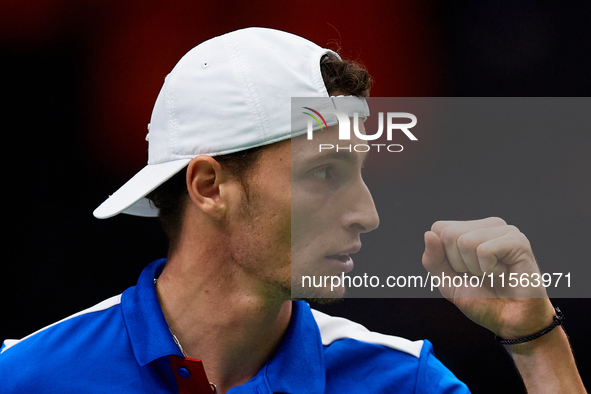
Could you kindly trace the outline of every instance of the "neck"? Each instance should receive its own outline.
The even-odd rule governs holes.
[[[160,303],[171,332],[176,336],[187,356],[202,360],[208,379],[216,384],[219,393],[224,393],[232,387],[246,383],[270,360],[279,347],[291,317],[291,303],[285,296],[269,294],[264,285],[257,283],[247,273],[230,263],[219,255],[208,255],[207,249],[202,253],[177,253],[170,257],[164,270],[156,283],[156,288]]]

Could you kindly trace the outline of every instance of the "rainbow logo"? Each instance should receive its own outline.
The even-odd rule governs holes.
[[[317,115],[321,119],[324,124],[324,126],[328,129],[327,123],[326,122],[322,115],[317,111],[311,108],[307,107],[301,107],[308,110],[312,112]],[[321,131],[323,128],[322,124],[320,121],[317,117],[310,113],[306,112],[301,112],[311,117],[317,122],[320,127]]]

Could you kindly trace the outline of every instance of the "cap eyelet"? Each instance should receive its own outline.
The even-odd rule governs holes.
[[[209,62],[203,62],[201,66],[205,69],[209,67]]]

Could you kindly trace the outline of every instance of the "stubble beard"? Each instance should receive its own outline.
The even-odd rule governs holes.
[[[283,300],[302,300],[307,302],[326,305],[341,301],[346,293],[346,289],[343,290],[343,294],[338,297],[327,297],[325,293],[327,290],[323,288],[309,288],[304,292],[299,284],[301,281],[301,275],[294,273],[292,268],[290,277],[278,279],[265,269],[261,269],[259,264],[257,264],[257,252],[252,252],[249,260],[243,261],[235,260],[245,271],[252,275],[259,276],[267,289],[266,294],[267,298]],[[261,216],[265,208],[261,206],[258,194],[250,188],[243,187],[245,197],[241,200],[239,208],[240,217],[244,222],[255,223],[257,217]],[[300,294],[305,294],[305,297],[292,297],[292,288],[296,288],[300,287]],[[288,242],[291,246],[291,234],[289,234],[288,239],[280,239],[277,243]],[[262,245],[251,245],[252,249],[260,251]],[[291,254],[286,257],[291,264],[293,260]],[[252,228],[251,232],[256,233],[256,229]]]
[[[239,253],[242,257],[232,254],[232,258],[237,265],[241,267],[243,271],[254,277],[258,277],[265,289],[265,298],[283,301],[291,299],[291,285],[290,278],[277,278],[272,271],[273,267],[266,267],[261,264],[261,261],[265,260],[265,252],[269,249],[264,242],[258,243],[247,237],[243,229],[240,239],[247,239],[250,241],[246,251],[240,249],[245,253]],[[259,195],[251,190],[243,187],[244,197],[240,202],[239,209],[240,220],[251,225],[257,222],[257,218],[264,214],[264,209],[261,205]],[[254,235],[258,233],[256,225],[246,231],[250,235]],[[291,256],[286,256],[289,261]],[[281,243],[280,239],[277,243]]]

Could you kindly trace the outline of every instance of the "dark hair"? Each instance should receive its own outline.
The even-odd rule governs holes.
[[[368,97],[373,81],[366,69],[357,62],[350,60],[342,60],[333,54],[328,53],[322,57],[320,63],[322,76],[329,95],[333,95],[337,93],[344,95],[351,95],[361,97]]]
[[[169,254],[174,251],[179,241],[183,218],[184,210],[188,196],[188,192],[186,184],[186,167],[146,196],[155,207],[159,209],[158,217],[169,240]],[[220,165],[239,181],[245,192],[246,198],[249,199],[249,191],[247,179],[247,173],[252,170],[264,147],[256,147],[251,149],[213,157],[220,163]]]
[[[146,196],[159,211],[158,217],[169,240],[169,254],[174,251],[179,241],[186,202],[188,195],[186,184],[186,169],[179,172]],[[340,94],[367,97],[372,84],[372,80],[366,69],[355,61],[343,60],[332,54],[326,54],[321,59],[320,63],[322,76],[329,95]],[[221,165],[225,169],[240,182],[248,200],[248,172],[251,171],[266,146],[262,146],[224,155],[214,157]]]

